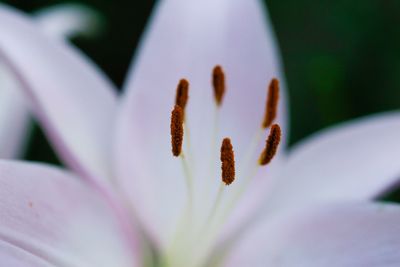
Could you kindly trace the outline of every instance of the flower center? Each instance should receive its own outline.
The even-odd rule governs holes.
[[[174,107],[171,114],[171,143],[173,156],[179,157],[182,163],[188,195],[187,199],[186,208],[183,212],[181,223],[175,237],[168,250],[162,263],[163,266],[201,266],[205,265],[206,256],[210,255],[219,233],[250,183],[259,167],[267,165],[271,162],[277,151],[281,138],[281,130],[279,124],[273,124],[277,116],[279,93],[279,81],[273,78],[269,86],[264,116],[259,128],[256,132],[244,158],[240,165],[244,167],[239,179],[245,179],[236,190],[234,194],[230,194],[226,200],[226,187],[230,185],[235,181],[236,171],[234,149],[230,138],[223,138],[220,150],[221,172],[221,185],[213,203],[204,217],[204,222],[200,222],[200,227],[194,227],[196,211],[193,183],[194,176],[192,172],[191,164],[189,131],[186,122],[185,111],[189,97],[189,82],[185,79],[181,79],[177,87]],[[226,91],[225,74],[221,66],[217,65],[212,71],[212,84],[214,92],[215,106],[215,122],[213,132],[212,151],[217,151],[216,147],[218,132],[218,124],[219,111],[223,104],[224,96]],[[263,151],[256,151],[267,128],[271,128]],[[211,155],[210,173],[213,173],[215,155]],[[252,162],[253,156],[260,153],[258,162]],[[202,195],[203,199],[210,196]],[[220,204],[224,198],[224,205]],[[185,142],[185,149],[182,148]]]

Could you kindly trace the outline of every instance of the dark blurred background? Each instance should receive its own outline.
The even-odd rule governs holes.
[[[337,0],[326,1],[304,0],[266,0],[279,42],[285,67],[291,102],[291,135],[290,139],[292,144],[311,133],[335,123],[375,112],[400,108],[400,0],[365,0],[359,1]],[[100,65],[117,85],[121,86],[129,64],[155,1],[82,0],[77,2],[93,7],[104,16],[107,26],[102,35],[93,39],[74,39],[75,43]],[[40,130],[36,126],[27,158],[36,160],[57,161],[44,139]],[[2,1],[28,12],[64,1],[30,0],[10,0]]]

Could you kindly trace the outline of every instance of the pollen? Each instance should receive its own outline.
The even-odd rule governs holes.
[[[185,79],[181,79],[178,84],[176,92],[175,105],[177,105],[181,107],[184,112],[185,110],[185,108],[188,101],[189,82]]]
[[[266,141],[266,146],[261,155],[259,159],[259,164],[264,166],[270,163],[276,154],[281,138],[281,129],[279,125],[275,124],[271,126],[271,128],[270,133]]]
[[[212,81],[214,92],[215,100],[217,104],[217,106],[221,106],[225,92],[225,75],[221,66],[218,65],[214,67],[212,77]]]
[[[278,79],[275,78],[271,80],[268,90],[268,95],[266,105],[265,113],[263,122],[262,127],[265,129],[271,126],[275,119],[276,119],[278,106],[279,96],[279,83]]]
[[[181,154],[182,150],[183,138],[184,133],[183,124],[184,117],[183,110],[179,105],[175,105],[171,115],[171,126],[170,124],[171,132],[171,138],[172,152],[175,157],[177,157]]]
[[[222,180],[225,184],[226,185],[230,185],[235,179],[235,164],[233,147],[229,138],[224,138],[221,147],[221,154],[220,159],[222,163],[221,167],[222,173]]]

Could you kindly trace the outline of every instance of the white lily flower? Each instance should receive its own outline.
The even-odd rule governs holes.
[[[396,249],[400,242],[400,208],[395,205],[367,203],[396,183],[400,166],[393,160],[400,156],[397,132],[400,126],[400,114],[396,112],[364,118],[318,134],[289,151],[283,139],[272,162],[262,168],[258,160],[269,132],[262,127],[265,109],[266,87],[274,76],[281,80],[280,105],[270,104],[278,114],[271,132],[265,154],[271,159],[277,148],[279,128],[287,136],[287,117],[285,87],[273,34],[258,0],[164,0],[159,3],[127,79],[124,94],[119,96],[113,85],[91,61],[65,42],[46,36],[28,17],[4,6],[0,6],[0,57],[16,77],[53,145],[72,173],[44,165],[0,161],[0,260],[11,266],[119,267],[148,266],[216,266],[220,267],[257,266],[397,266],[400,262],[400,255]],[[213,97],[211,73],[215,65],[221,65],[226,75],[226,95]],[[190,81],[189,100],[184,110],[178,104],[171,119],[177,83],[182,77]],[[222,89],[225,77],[217,67],[213,75],[214,87]],[[219,156],[222,161],[222,183]],[[171,152],[171,142],[174,150],[175,158]]]

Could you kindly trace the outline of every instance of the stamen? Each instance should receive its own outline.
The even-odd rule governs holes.
[[[179,105],[175,105],[171,116],[171,126],[170,124],[171,132],[171,138],[172,152],[175,157],[177,157],[181,154],[182,150],[183,137],[184,133],[183,126],[184,115],[183,114],[183,110]]]
[[[175,105],[177,105],[181,107],[184,112],[188,99],[189,82],[185,79],[181,79],[177,87],[176,94]]]
[[[214,67],[213,71],[212,80],[214,91],[215,101],[216,99],[217,106],[219,106],[222,104],[223,98],[225,91],[225,75],[221,66],[218,65]]]
[[[222,181],[226,184],[224,185],[229,185],[234,181],[235,177],[235,164],[233,147],[229,138],[225,138],[222,143],[221,148],[221,154],[220,159],[222,163],[221,167],[222,171]]]
[[[277,115],[277,111],[279,98],[279,83],[278,79],[274,78],[273,80],[272,78],[270,85],[269,84],[268,94],[265,113],[263,122],[262,127],[265,129],[271,126]]]
[[[271,128],[270,133],[266,142],[266,146],[259,159],[259,164],[264,166],[265,165],[269,164],[274,157],[277,151],[281,138],[281,129],[279,125],[278,124],[274,124]]]

